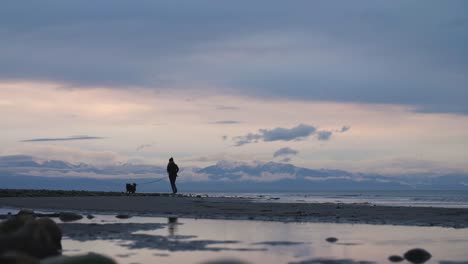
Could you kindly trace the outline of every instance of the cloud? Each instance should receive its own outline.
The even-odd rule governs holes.
[[[284,141],[297,140],[301,140],[306,138],[316,132],[316,128],[308,125],[301,124],[297,126],[290,129],[284,128],[276,128],[271,130],[265,129],[260,129],[260,133],[261,133],[264,141],[276,141],[280,140]]]
[[[218,121],[210,122],[212,124],[236,124],[240,123],[240,121],[230,120],[222,120]]]
[[[218,105],[217,107],[216,105],[216,110],[240,110],[240,108],[238,107],[232,106]]]
[[[111,151],[106,151],[86,150],[78,148],[66,147],[61,145],[25,144],[24,145],[0,150],[0,155],[5,155],[9,156],[14,155],[27,155],[35,157],[42,160],[61,160],[75,164],[84,163],[99,165],[115,164],[123,162],[127,160],[118,153]]]
[[[112,0],[104,0],[91,4],[81,1],[72,3],[50,0],[45,0],[25,6],[19,0],[1,4],[0,18],[0,80],[53,81],[75,88],[108,86],[123,89],[141,87],[154,90],[181,89],[208,90],[215,86],[219,93],[231,93],[262,98],[272,98],[343,102],[402,104],[424,112],[447,112],[468,114],[468,104],[464,101],[468,96],[468,63],[466,55],[468,20],[468,3],[461,1],[435,1],[421,9],[422,2],[409,3],[403,0],[383,2],[377,1],[344,1],[340,3],[340,13],[333,2],[299,0],[293,5],[283,1],[260,0],[248,2],[248,12],[244,1],[212,1],[206,0],[177,2],[142,0],[136,4],[130,1],[116,3]],[[239,108],[220,106],[218,110],[235,110]]]
[[[350,126],[344,126],[337,132],[339,132],[343,133],[348,131],[352,128]]]
[[[290,141],[294,140],[297,141],[304,140],[310,136],[317,135],[317,139],[322,141],[331,139],[333,132],[324,130],[317,131],[317,128],[313,126],[303,124],[299,124],[298,126],[291,128],[280,128],[280,127],[269,130],[270,129],[260,129],[258,134],[250,133],[244,136],[239,136],[232,138],[235,142],[235,146],[240,146],[251,143],[256,143],[259,141],[269,142],[274,141]]]
[[[318,140],[323,141],[328,141],[331,137],[333,133],[330,131],[319,131],[318,130],[317,135]]]
[[[137,146],[136,150],[139,151],[140,151],[144,149],[150,148],[154,145],[152,144],[140,144],[142,145]]]
[[[38,138],[23,140],[19,142],[39,142],[58,141],[66,141],[85,140],[91,140],[104,139],[104,137],[86,136],[71,136],[73,137],[57,138]]]
[[[299,152],[296,150],[292,149],[288,147],[284,147],[274,152],[273,157],[285,156],[290,155],[297,155]]]

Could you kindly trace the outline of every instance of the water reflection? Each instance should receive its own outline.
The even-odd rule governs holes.
[[[310,223],[286,223],[255,221],[197,220],[173,217],[144,219],[144,223],[139,223],[140,219],[114,220],[101,224],[102,216],[97,216],[93,223],[77,223],[63,224],[65,237],[63,244],[64,250],[69,252],[78,249],[82,252],[97,250],[117,259],[119,264],[137,263],[200,263],[214,259],[227,258],[238,258],[251,263],[271,263],[275,264],[298,263],[315,263],[319,260],[342,260],[346,263],[355,263],[352,261],[367,261],[381,263],[388,263],[387,257],[395,254],[401,255],[410,248],[421,247],[427,249],[433,256],[429,263],[438,263],[442,261],[466,261],[468,257],[466,250],[468,246],[468,229],[454,229],[434,227],[389,226]],[[326,243],[326,237],[335,236],[339,239],[337,243]]]
[[[168,217],[168,232],[169,236],[173,237],[177,235],[178,223],[178,218],[176,217]]]

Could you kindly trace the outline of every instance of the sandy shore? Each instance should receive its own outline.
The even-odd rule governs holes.
[[[219,219],[232,219],[261,220],[291,222],[314,222],[382,224],[401,225],[437,226],[460,228],[468,228],[468,209],[408,207],[375,206],[356,204],[316,204],[294,203],[254,202],[248,199],[232,198],[165,196],[78,196],[74,197],[0,197],[0,207],[7,208],[29,208],[35,210],[41,209],[55,211],[64,211],[71,210],[86,213],[127,213],[133,215],[168,216],[174,216],[190,218]]]

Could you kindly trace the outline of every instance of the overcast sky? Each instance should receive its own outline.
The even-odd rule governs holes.
[[[206,165],[223,159],[291,162],[299,166],[347,169],[357,171],[398,172],[443,170],[452,171],[467,171],[468,127],[468,3],[464,1],[277,1],[273,0],[245,1],[115,1],[7,1],[0,3],[0,155],[29,154],[45,159],[54,158],[73,162],[112,163],[120,162],[163,163],[172,155],[181,164]]]

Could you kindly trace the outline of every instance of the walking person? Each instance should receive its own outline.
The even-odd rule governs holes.
[[[176,194],[177,192],[177,188],[175,184],[176,178],[177,178],[177,174],[179,170],[179,168],[175,162],[174,161],[172,157],[171,157],[167,166],[167,171],[171,185],[173,194]]]

